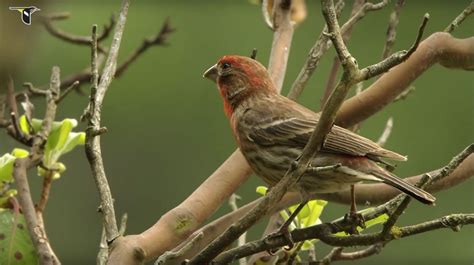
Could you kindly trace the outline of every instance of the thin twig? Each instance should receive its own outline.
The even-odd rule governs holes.
[[[88,120],[88,128],[86,131],[86,152],[100,197],[100,206],[103,217],[103,221],[106,233],[107,243],[109,244],[115,239],[120,236],[117,225],[114,207],[113,206],[113,200],[104,167],[101,152],[100,137],[95,134],[101,129],[100,121],[102,105],[105,94],[112,80],[115,73],[118,53],[129,7],[129,1],[123,0],[120,14],[116,25],[112,43],[99,83],[98,78],[99,76],[97,66],[97,36],[96,32],[97,26],[93,26],[92,43],[91,68],[93,73],[91,83],[92,83],[90,101],[86,116]]]
[[[380,146],[384,146],[389,138],[392,131],[393,125],[393,119],[391,116],[387,121],[383,132],[379,139],[377,140],[377,144]]]
[[[139,48],[133,51],[123,62],[118,65],[115,73],[115,77],[120,77],[136,59],[152,46],[161,46],[165,45],[168,34],[176,30],[169,26],[169,22],[167,19],[160,31],[155,37],[144,40]],[[70,93],[69,89],[75,90],[80,92],[79,87],[90,82],[92,75],[90,67],[88,67],[78,72],[65,77],[61,84],[61,89],[64,90],[64,97],[61,97],[60,101]],[[104,30],[101,35],[97,36],[97,41],[99,42],[107,38],[109,34],[107,30]],[[99,69],[105,57],[102,52],[98,56],[97,64]],[[70,14],[58,14],[57,17],[60,18],[68,17]],[[84,40],[88,40],[86,45],[90,45],[91,41],[91,37],[84,37]],[[115,20],[111,19],[111,23],[115,24]],[[104,26],[104,28],[108,28],[111,24]],[[42,86],[38,89],[42,89],[47,86]],[[21,95],[21,93],[17,93],[17,97]],[[98,52],[101,49],[98,45]],[[80,84],[75,85],[76,81]],[[31,96],[31,91],[28,91]]]
[[[440,170],[438,174],[432,176],[429,185],[434,184],[438,181],[439,181],[451,174],[456,168],[458,168],[461,163],[465,160],[472,154],[474,153],[474,143],[472,144],[471,144],[466,148],[459,154],[454,157],[447,165]]]
[[[369,12],[379,10],[388,4],[389,0],[384,0],[376,4],[368,2],[364,3],[366,1],[354,1],[351,13],[350,18],[341,28],[342,37],[345,44],[347,44],[351,36],[351,34],[355,24],[365,16]],[[333,60],[333,64],[327,81],[325,91],[320,103],[321,109],[327,100],[329,96],[332,92],[336,84],[336,79],[340,64],[339,58],[336,55]]]
[[[196,235],[180,249],[176,251],[168,251],[166,252],[155,261],[154,265],[162,265],[172,260],[175,260],[181,257],[199,241],[203,238],[203,233],[201,232]]]
[[[131,53],[121,64],[117,69],[115,73],[115,77],[121,76],[123,72],[127,69],[130,64],[134,62],[137,58],[152,46],[160,46],[166,45],[166,41],[169,35],[177,29],[172,28],[170,23],[170,19],[168,17],[164,22],[158,34],[151,38],[147,38],[142,42],[141,46]]]
[[[325,52],[330,48],[332,44],[329,40],[329,37],[323,33],[327,31],[327,26],[325,25],[320,34],[317,40],[310,50],[307,57],[305,62],[297,77],[293,83],[287,97],[295,101],[300,95],[304,89],[310,78],[318,66],[321,59]],[[343,0],[339,0],[336,4],[335,8],[336,10],[336,14],[339,15],[343,8],[345,3]]]
[[[392,229],[399,218],[401,216],[412,200],[412,198],[406,194],[401,194],[392,200],[393,201],[398,205],[393,209],[390,209],[391,211],[389,219],[384,223],[382,232],[381,233],[382,237],[388,238],[390,235]],[[429,174],[425,174],[415,186],[421,188],[423,188],[429,181],[431,177]]]
[[[103,225],[102,229],[101,238],[99,245],[99,251],[97,255],[96,262],[97,265],[103,265],[107,264],[109,253],[109,245],[107,242],[105,227]],[[126,226],[127,226],[128,214],[124,213],[122,216],[120,224],[119,234],[123,236],[125,234]]]
[[[351,224],[343,224],[343,218],[339,221],[317,225],[302,229],[296,229],[291,232],[292,237],[295,242],[299,242],[312,239],[318,239],[327,244],[333,246],[347,247],[360,246],[368,246],[378,244],[386,244],[392,240],[410,236],[426,232],[437,229],[446,228],[450,228],[458,232],[461,225],[474,224],[474,214],[452,214],[433,220],[424,222],[414,225],[402,227],[398,227],[385,237],[380,233],[372,233],[368,234],[344,236],[344,237],[334,235],[334,233],[343,231]],[[259,252],[284,246],[288,242],[282,237],[276,237],[269,240],[259,240],[248,243],[241,247],[232,249],[222,253],[218,258],[220,262],[227,262]],[[374,212],[370,218],[375,218]]]
[[[27,141],[25,137],[26,137],[23,133],[20,128],[18,119],[19,117],[18,112],[18,108],[16,99],[14,91],[14,85],[12,77],[9,74],[8,78],[7,87],[7,96],[6,94],[7,106],[9,107],[10,111],[10,116],[11,130],[9,130],[9,134],[15,139],[16,139],[21,142],[26,143]]]
[[[405,100],[411,93],[415,91],[415,86],[409,86],[409,87],[397,96],[393,101],[393,102],[402,101],[400,100]]]
[[[53,171],[47,171],[46,175],[43,178],[43,185],[40,197],[40,199],[36,207],[36,211],[40,213],[43,213],[45,209],[46,205],[48,201],[52,183],[53,179],[53,177],[52,177],[54,173]]]
[[[332,261],[347,260],[355,260],[365,258],[370,256],[376,254],[380,253],[383,247],[383,244],[377,243],[365,249],[357,251],[351,252],[343,252],[343,247],[336,247],[332,249],[330,253],[329,253],[321,260],[309,263],[309,265],[329,265]]]
[[[59,104],[68,94],[79,86],[80,82],[76,80],[68,87],[64,90],[56,101],[56,104]]]
[[[102,230],[101,235],[101,239],[99,245],[99,251],[97,255],[96,264],[99,265],[105,265],[107,262],[109,252],[109,248],[107,242],[105,227],[103,227]]]
[[[419,28],[417,36],[415,41],[408,51],[400,51],[393,54],[379,63],[369,66],[361,70],[360,72],[362,80],[366,80],[369,78],[376,76],[385,72],[404,61],[408,59],[415,51],[418,47],[422,37],[426,25],[429,19],[429,14],[425,14],[422,22]]]
[[[444,31],[450,33],[452,33],[456,28],[460,26],[460,25],[467,17],[473,13],[474,13],[474,1],[471,1],[470,5],[465,8],[450,24],[446,27]]]
[[[84,45],[90,45],[91,41],[91,36],[81,36],[72,34],[64,31],[56,27],[53,23],[54,20],[60,20],[65,19],[69,17],[69,13],[60,13],[58,14],[54,14],[47,16],[42,17],[41,21],[47,31],[53,36],[59,39],[73,44]],[[115,20],[114,16],[112,16],[109,23],[104,25],[104,29],[98,38],[98,42],[106,39],[109,35],[111,31],[115,24]],[[98,45],[98,49],[101,53],[106,51]]]
[[[401,10],[403,7],[405,0],[398,0],[395,5],[391,14],[390,13],[390,17],[386,33],[386,40],[382,54],[382,59],[386,58],[391,54],[392,48],[395,42],[396,36],[396,30],[399,23],[399,18]]]
[[[329,76],[327,80],[323,96],[320,99],[320,110],[323,106],[336,84],[337,79],[337,75],[340,65],[339,58],[336,56],[334,56],[332,65]],[[350,19],[359,13],[358,10],[363,10],[364,6],[365,0],[357,0],[353,2],[353,3],[350,15]],[[352,32],[353,26],[356,24],[352,24],[352,26],[348,27],[347,32],[342,33],[344,42],[347,44],[350,39]]]
[[[230,196],[228,201],[231,208],[234,212],[238,210],[237,200],[239,200],[242,198],[235,193]],[[246,242],[246,232],[239,237],[237,242],[237,246],[241,246],[245,244]],[[246,258],[243,258],[239,259],[239,264],[242,265],[246,265],[247,263],[247,262]]]
[[[119,229],[119,234],[123,236],[124,235],[126,231],[128,218],[128,214],[126,213],[124,213],[121,218]]]
[[[36,211],[32,199],[27,178],[27,171],[39,164],[43,156],[43,149],[56,114],[56,106],[55,101],[59,95],[60,71],[58,67],[53,67],[49,89],[46,93],[46,109],[42,125],[40,131],[32,138],[32,146],[28,157],[15,160],[13,175],[18,188],[18,193],[19,201],[23,211],[30,235],[36,250],[39,256],[40,264],[60,264],[59,260],[50,246],[49,240],[46,234],[43,222],[42,211]]]

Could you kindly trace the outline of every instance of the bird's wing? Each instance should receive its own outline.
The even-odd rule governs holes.
[[[289,147],[295,147],[304,148],[310,137],[316,125],[317,122],[316,115],[314,119],[306,117],[279,117],[265,118],[258,123],[253,125],[247,136],[249,140],[263,146],[280,145],[285,145]],[[406,157],[391,151],[384,149],[372,141],[339,126],[333,126],[331,132],[327,135],[322,151],[326,152],[358,156],[366,156],[370,158],[386,158],[404,161]]]

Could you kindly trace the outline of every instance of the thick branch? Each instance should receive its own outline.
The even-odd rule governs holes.
[[[446,33],[435,33],[419,44],[418,48],[405,62],[394,67],[388,72],[383,75],[370,86],[359,94],[345,101],[339,112],[336,122],[339,126],[348,127],[352,126],[365,120],[381,110],[395,99],[399,95],[418,77],[426,70],[434,64],[439,63],[445,67],[462,69],[467,70],[474,70],[474,37],[463,39],[457,39]]]
[[[271,77],[274,82],[277,89],[281,90],[286,72],[286,68],[292,40],[294,28],[290,18],[291,14],[291,10],[292,0],[275,0],[273,6],[273,28],[274,32],[270,59],[268,65],[268,70]]]

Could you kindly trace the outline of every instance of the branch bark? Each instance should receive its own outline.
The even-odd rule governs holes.
[[[277,89],[281,90],[284,80],[291,43],[294,31],[294,27],[291,21],[291,10],[292,0],[275,0],[273,6],[273,28],[274,32],[270,59],[268,65],[268,70],[271,77],[274,82]]]
[[[318,225],[303,229],[294,230],[291,235],[295,236],[300,232],[306,235],[299,241],[317,238],[330,245],[337,246],[363,246],[377,244],[381,243],[385,244],[394,239],[402,237],[404,228],[395,228],[394,224],[412,199],[405,194],[400,195],[364,214],[364,220],[370,220],[386,213],[390,214],[389,220],[384,224],[383,228],[380,232],[363,235],[355,235],[347,237],[339,237],[332,234],[346,230],[352,224],[344,218],[329,223]],[[235,259],[248,256],[252,254],[282,246],[273,246],[273,243],[277,242],[285,241],[283,236],[269,239],[263,239],[245,244],[244,246],[237,247],[220,254],[216,259],[218,264],[226,264]],[[428,186],[437,181],[445,178],[449,175],[470,155],[474,152],[474,144],[473,143],[452,159],[446,166],[430,179],[429,177],[420,180],[417,186],[421,187]],[[472,223],[474,220],[470,220],[474,214],[461,214],[441,218],[441,220],[445,219],[444,223],[445,225],[456,229],[460,222]],[[425,227],[432,226],[433,221],[429,221],[406,229],[406,234],[411,235],[413,231],[431,231]],[[305,233],[301,231],[311,231],[315,232]]]
[[[123,0],[120,14],[116,25],[113,39],[105,66],[99,82],[99,75],[97,61],[97,51],[98,47],[97,40],[97,25],[93,26],[92,40],[91,44],[92,48],[91,57],[92,80],[90,102],[85,114],[88,121],[88,127],[86,131],[86,139],[85,150],[100,197],[100,210],[103,215],[103,222],[107,243],[109,244],[120,235],[118,230],[112,196],[105,171],[101,151],[100,138],[99,134],[104,131],[101,127],[101,111],[103,102],[105,95],[115,73],[118,53],[129,7],[129,1]]]
[[[60,85],[60,71],[58,67],[53,67],[52,72],[49,89],[44,92],[46,96],[46,109],[42,125],[38,133],[33,136],[32,141],[32,145],[29,156],[25,158],[16,159],[14,165],[13,176],[18,189],[18,195],[21,208],[24,214],[30,236],[39,258],[40,263],[46,265],[59,265],[60,263],[49,242],[45,229],[42,216],[44,208],[40,208],[36,210],[32,199],[27,176],[28,170],[37,166],[41,161],[43,157],[44,145],[50,132],[52,123],[56,115],[56,100],[59,96],[60,92],[59,83]]]
[[[347,100],[343,105],[339,111],[336,123],[343,127],[350,127],[365,120],[376,113],[380,111],[394,100],[400,94],[418,77],[425,72],[428,68],[437,63],[448,68],[454,68],[468,70],[474,70],[474,37],[463,39],[457,39],[446,33],[437,32],[433,34],[421,43],[419,48],[403,63],[393,68],[388,72],[383,75],[370,86],[359,94]]]

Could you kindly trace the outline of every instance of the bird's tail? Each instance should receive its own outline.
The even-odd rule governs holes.
[[[382,169],[381,171],[373,172],[371,174],[382,180],[385,183],[396,188],[423,203],[431,205],[435,202],[436,198],[429,193],[411,184],[389,172]]]

